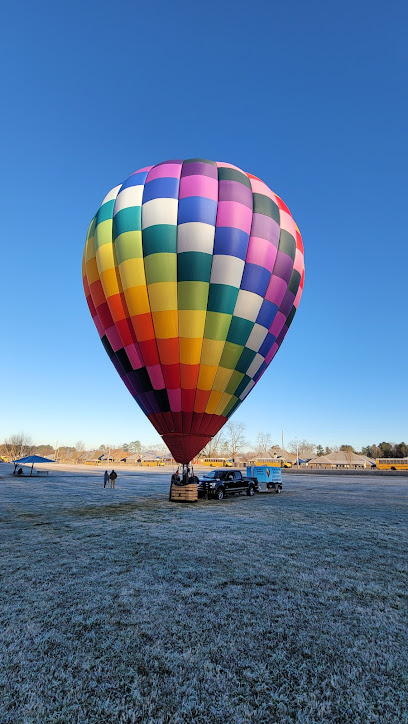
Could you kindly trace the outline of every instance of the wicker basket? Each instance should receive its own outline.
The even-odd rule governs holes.
[[[180,486],[172,484],[171,489],[170,500],[176,502],[193,502],[197,501],[198,497],[198,484],[192,483],[184,486]]]

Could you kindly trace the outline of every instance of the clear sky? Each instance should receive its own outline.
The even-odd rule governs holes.
[[[324,1],[181,2],[75,1],[63,4],[42,1],[7,3],[2,12],[1,194],[3,212],[1,254],[1,396],[0,439],[23,430],[37,443],[72,444],[81,439],[89,446],[139,439],[148,444],[158,437],[128,392],[104,352],[87,307],[82,289],[81,259],[88,224],[106,193],[138,168],[173,158],[201,157],[234,164],[264,180],[287,203],[301,231],[305,248],[306,275],[304,293],[293,324],[273,363],[237,413],[236,420],[246,422],[249,440],[260,431],[270,432],[274,440],[304,438],[321,445],[407,440],[407,179],[407,3],[354,0],[331,4]]]

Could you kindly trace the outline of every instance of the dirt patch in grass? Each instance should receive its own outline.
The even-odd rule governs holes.
[[[0,724],[61,722],[96,723],[128,722],[171,723],[339,722],[408,722],[407,701],[408,662],[406,642],[407,618],[407,486],[402,479],[378,488],[372,480],[293,479],[285,475],[283,495],[232,498],[222,502],[202,501],[193,506],[167,502],[168,475],[137,475],[121,475],[116,490],[104,489],[94,476],[35,479],[35,485],[6,478],[1,482],[2,510],[0,526],[2,573],[0,616],[1,625]]]

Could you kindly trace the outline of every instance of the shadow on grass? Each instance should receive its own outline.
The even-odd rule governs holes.
[[[126,515],[133,512],[156,512],[164,510],[170,505],[165,496],[157,497],[153,498],[144,498],[132,501],[127,501],[102,505],[87,506],[82,508],[72,508],[69,512],[71,516],[95,518],[96,517],[108,517]]]
[[[111,518],[125,516],[134,513],[167,513],[170,519],[182,511],[195,511],[213,507],[221,512],[223,508],[234,502],[233,499],[224,500],[222,506],[216,501],[212,500],[200,499],[190,503],[169,501],[167,495],[156,494],[151,497],[139,498],[132,501],[126,501],[115,503],[108,503],[104,505],[88,505],[82,508],[70,508],[69,513],[72,517],[85,518]]]

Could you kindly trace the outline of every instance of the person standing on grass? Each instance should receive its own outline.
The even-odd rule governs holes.
[[[110,486],[111,488],[115,488],[115,482],[117,478],[117,475],[115,471],[113,470],[112,470],[109,476],[110,480]]]
[[[103,487],[106,488],[106,485],[110,478],[110,476],[107,470],[105,470],[104,477],[104,483]]]

